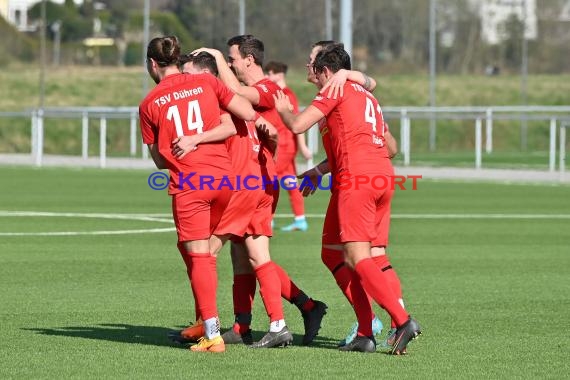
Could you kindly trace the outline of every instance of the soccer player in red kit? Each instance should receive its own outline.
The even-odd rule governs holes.
[[[279,138],[278,153],[276,161],[276,166],[277,174],[280,179],[285,177],[291,183],[296,184],[296,173],[295,156],[299,150],[306,160],[312,159],[312,154],[308,147],[307,147],[304,134],[295,135],[281,123],[278,126]],[[297,97],[294,93],[287,85],[285,77],[287,70],[287,65],[281,62],[271,61],[266,64],[264,69],[268,79],[277,84],[288,97],[293,107],[293,112],[298,114],[299,110]],[[304,202],[303,198],[297,186],[286,185],[293,187],[287,190],[291,207],[294,215],[294,222],[281,228],[282,231],[307,231],[308,225],[305,217]]]
[[[220,105],[246,120],[255,120],[260,123],[267,123],[253,109],[247,100],[237,96],[217,79],[209,74],[193,76],[180,73],[177,66],[181,49],[176,36],[154,38],[147,47],[147,70],[157,85],[145,98],[139,106],[140,124],[143,140],[148,146],[152,157],[158,168],[169,169],[171,178],[169,192],[172,197],[173,214],[178,236],[179,248],[188,270],[194,296],[205,325],[205,336],[197,345],[190,347],[194,351],[222,352],[226,349],[220,334],[216,297],[217,275],[210,255],[209,240],[231,198],[233,181],[231,160],[224,144],[205,144],[191,156],[178,160],[172,153],[172,142],[181,136],[200,134],[208,131],[220,124]],[[204,175],[211,179],[206,187],[202,181]],[[236,133],[229,128],[229,135]]]
[[[345,265],[343,255],[343,247],[339,237],[338,214],[336,210],[336,203],[331,200],[329,204],[331,208],[327,213],[323,227],[321,257],[322,261],[330,271],[339,287],[351,305],[354,303],[350,289],[351,275],[350,269]],[[376,86],[375,80],[358,71],[342,69],[336,72],[327,82],[324,86],[318,81],[313,70],[313,65],[316,55],[324,48],[338,43],[330,41],[319,41],[312,46],[307,65],[307,81],[316,85],[322,94],[335,98],[342,93],[342,89],[347,80],[351,80],[363,86],[366,90],[373,91]],[[301,183],[305,183],[305,177],[315,183],[313,189],[306,187],[302,190],[305,197],[315,192],[318,180],[322,180],[323,174],[330,173],[330,167],[334,165],[334,158],[331,153],[329,129],[325,119],[321,119],[318,124],[324,149],[328,158],[313,168],[300,175]],[[403,304],[399,278],[391,265],[385,252],[385,244],[372,247],[372,257],[384,273],[389,277],[391,286],[398,298]],[[352,341],[357,336],[358,324],[357,321],[351,328],[347,336],[339,342],[339,346],[344,346]],[[379,318],[374,316],[372,324],[372,331],[375,336],[381,334],[383,325]],[[395,155],[397,151],[394,139],[387,129],[384,135],[389,147],[392,145],[394,149],[390,152],[390,156]],[[382,235],[387,237],[389,228],[389,211],[384,218]],[[331,195],[336,198],[334,182],[331,191]],[[385,347],[389,346],[388,339],[381,344]]]
[[[229,47],[228,64],[219,50],[203,48],[199,49],[193,53],[205,51],[215,56],[220,79],[235,92],[247,98],[261,115],[275,126],[282,122],[274,106],[273,95],[280,89],[276,84],[265,78],[262,67],[264,50],[263,42],[250,35],[232,37],[227,43]],[[246,260],[247,256],[243,245],[232,242],[231,254],[234,271],[234,309],[236,316],[234,327],[223,335],[225,342],[240,342],[243,334],[247,334],[251,320],[251,315],[253,296],[255,292],[255,278],[251,272],[251,267]],[[295,286],[285,271],[276,270],[282,285],[292,284],[282,288],[282,296],[294,304],[302,311],[305,327],[304,344],[310,344],[318,332],[322,318],[326,313],[327,306],[323,303],[309,298]],[[259,156],[261,175],[265,181],[272,182],[276,179],[276,170],[272,152],[267,149],[261,149]],[[271,213],[274,213],[278,197],[278,186],[273,186]],[[240,81],[246,85],[241,86]]]
[[[266,192],[261,188],[245,188],[235,191],[210,242],[211,254],[217,254],[221,249],[223,244],[233,235],[235,240],[243,243],[245,235],[271,235],[271,228],[273,192]],[[234,173],[244,179],[248,176],[261,177],[259,154],[263,139],[259,139],[255,126],[240,119],[234,118],[237,134],[226,140],[234,169]],[[319,312],[321,308],[309,307],[315,303],[322,304],[311,299],[291,281],[281,283],[281,295],[300,309],[305,323],[304,344],[310,344],[318,332],[323,315]],[[193,74],[206,73],[218,75],[218,71],[214,57],[205,51],[195,55],[185,55],[179,61],[181,71]],[[191,152],[197,144],[213,141],[211,136],[218,136],[217,140],[222,140],[223,133],[214,133],[218,129],[226,128],[221,125],[202,135],[185,136],[176,141],[173,150],[178,158],[183,158],[187,153],[181,152]],[[204,325],[197,315],[197,323],[171,335],[172,340],[182,343],[194,341],[203,335]],[[223,336],[225,343],[253,343],[250,327],[237,324],[233,328],[248,327],[243,331],[231,331]],[[265,339],[266,344],[255,346],[266,347],[287,343],[290,336],[284,331],[275,339]],[[280,276],[287,276],[279,265],[273,263]],[[244,319],[242,314],[238,319]],[[236,314],[241,313],[238,308]],[[250,259],[256,260],[256,256]]]
[[[386,242],[386,237],[382,235],[382,220],[388,212],[393,190],[376,188],[370,179],[377,176],[387,178],[394,175],[384,136],[385,124],[377,100],[362,85],[349,81],[343,87],[344,95],[335,99],[328,99],[319,94],[302,113],[295,115],[289,109],[289,103],[282,91],[276,97],[276,106],[286,125],[295,133],[302,133],[325,116],[330,136],[333,180],[337,186],[336,199],[331,198],[331,202],[335,202],[338,215],[339,230],[338,234],[343,245],[345,261],[352,270],[350,285],[356,315],[359,323],[357,337],[350,343],[340,349],[344,351],[375,352],[376,345],[371,326],[373,315],[367,294],[390,314],[397,327],[394,343],[390,352],[394,354],[404,354],[409,342],[421,333],[420,325],[405,311],[392,290],[388,278],[372,258],[372,247]],[[340,69],[350,69],[350,58],[340,45],[332,45],[318,53],[312,66],[318,80],[322,86]]]

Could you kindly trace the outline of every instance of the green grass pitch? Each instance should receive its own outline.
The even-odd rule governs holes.
[[[568,377],[570,341],[570,190],[569,186],[444,182],[420,180],[418,191],[398,191],[394,199],[390,254],[401,278],[407,307],[422,325],[425,333],[408,347],[408,357],[338,352],[335,346],[353,322],[355,316],[320,259],[320,230],[328,193],[322,192],[306,201],[310,232],[286,234],[277,231],[271,245],[273,258],[285,268],[300,287],[329,306],[320,334],[313,347],[301,347],[302,321],[297,309],[285,302],[286,321],[295,335],[295,345],[284,349],[256,350],[229,345],[225,354],[202,354],[170,345],[166,332],[193,319],[193,303],[185,271],[175,246],[174,231],[132,234],[51,236],[50,232],[79,232],[170,229],[170,201],[165,191],[152,191],[147,184],[148,171],[0,168],[0,378],[383,378],[559,378]],[[230,261],[226,249],[219,259],[219,308],[223,327],[230,327],[232,320]],[[269,325],[259,295],[256,296],[253,327],[259,337]],[[113,218],[118,214],[165,214],[152,220]],[[286,194],[282,194],[279,214],[289,213]],[[277,227],[289,222],[289,218],[276,218]],[[390,322],[383,311],[378,311],[385,325]],[[93,219],[84,214],[105,214]],[[15,210],[39,214],[14,214]]]

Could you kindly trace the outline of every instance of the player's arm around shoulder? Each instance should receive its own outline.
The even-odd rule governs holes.
[[[301,113],[295,114],[293,113],[291,104],[288,97],[281,91],[277,91],[277,93],[273,96],[275,100],[275,107],[282,119],[285,125],[295,134],[303,133],[315,124],[321,119],[325,117],[322,111],[312,105],[310,105],[304,109]]]

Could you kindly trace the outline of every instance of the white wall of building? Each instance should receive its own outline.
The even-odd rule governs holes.
[[[490,44],[496,44],[501,42],[507,37],[502,27],[511,15],[515,15],[519,20],[523,20],[523,5],[526,9],[525,38],[531,40],[537,38],[537,31],[536,0],[480,0],[480,11],[482,26],[482,37],[484,41]]]

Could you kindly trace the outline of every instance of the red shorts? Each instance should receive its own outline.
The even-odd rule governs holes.
[[[250,190],[244,189],[235,192],[218,225],[214,233],[217,235],[231,234],[237,237],[242,237],[246,235],[253,235],[272,236],[272,232],[271,223],[274,203],[276,203],[273,191],[260,189],[256,190]]]
[[[189,190],[178,193],[172,195],[172,204],[173,216],[178,236],[178,241],[188,241],[209,239],[216,228],[234,192],[227,187],[217,188],[221,180],[215,180],[212,184],[214,190],[209,189]]]
[[[277,175],[280,179],[285,176],[296,176],[296,167],[295,162],[296,152],[285,152],[277,151],[276,169]]]
[[[332,193],[323,226],[322,245],[337,245],[345,242],[360,241],[370,241],[372,247],[388,245],[388,240],[390,223],[391,201],[393,194],[393,190],[380,191],[372,188],[368,189],[362,188],[358,190],[351,189],[345,191],[339,190]]]

